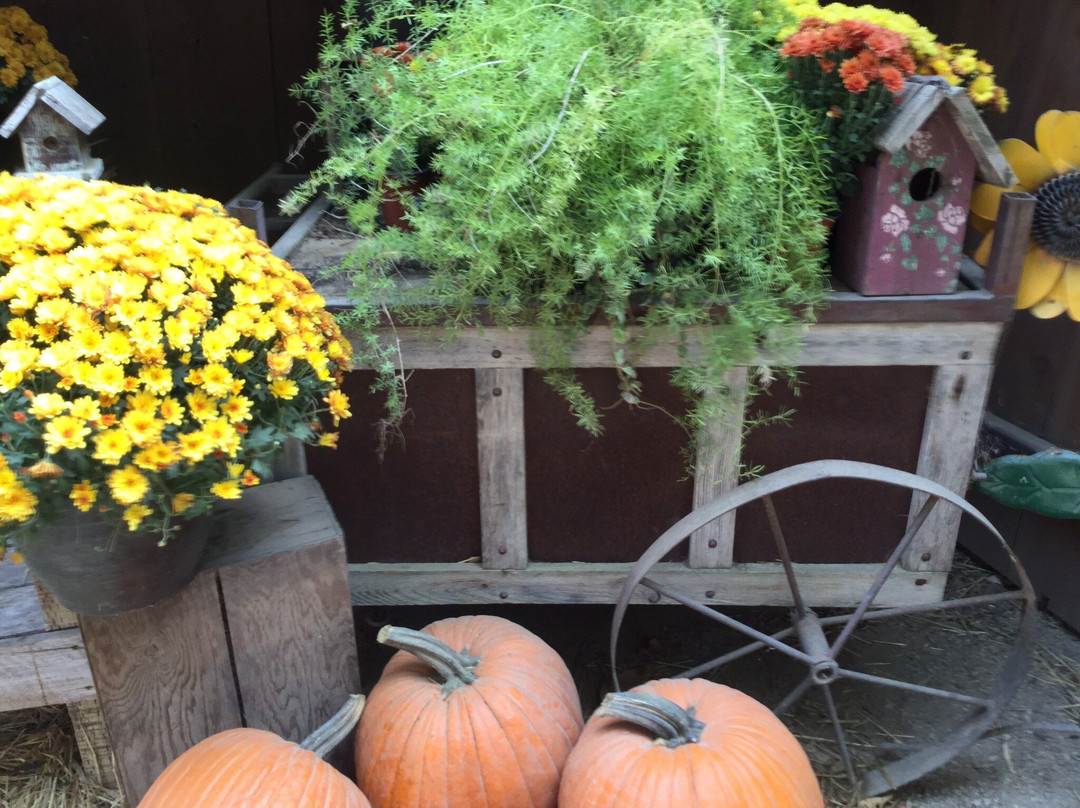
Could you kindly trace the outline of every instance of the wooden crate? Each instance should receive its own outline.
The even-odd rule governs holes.
[[[445,406],[463,418],[441,426],[445,432],[476,436],[459,469],[443,470],[449,486],[475,463],[478,552],[437,561],[444,537],[454,529],[452,517],[433,524],[427,558],[402,562],[371,560],[349,563],[349,580],[354,604],[613,603],[634,557],[595,562],[537,561],[530,554],[527,484],[525,376],[536,364],[529,350],[530,328],[470,330],[450,345],[421,330],[398,327],[386,336],[398,340],[405,369],[473,375],[470,405],[459,395]],[[1016,198],[1005,204],[990,268],[985,274],[965,259],[969,288],[947,295],[868,298],[839,288],[817,323],[806,330],[797,362],[802,368],[927,368],[930,372],[920,439],[913,471],[963,493],[968,485],[974,448],[998,343],[1009,318],[1031,211],[1031,199]],[[791,601],[781,566],[768,561],[736,562],[734,525],[726,518],[706,527],[690,538],[688,558],[665,563],[653,577],[694,593],[704,602],[718,604],[781,605]],[[879,597],[879,605],[902,605],[939,600],[942,594],[956,541],[960,513],[940,508]],[[354,478],[357,466],[376,462],[351,447],[335,460],[309,455],[313,474],[323,482],[335,507],[345,509],[369,487],[375,500],[396,494],[403,509],[440,493],[432,487],[410,487],[408,480],[375,475],[361,485]],[[736,418],[711,427],[717,439],[714,451],[696,460],[698,471],[687,510],[736,485],[741,445],[737,420],[744,404],[748,368],[736,368],[729,382]],[[799,569],[804,597],[817,606],[848,605],[865,592],[881,564],[877,563],[803,563]],[[610,367],[611,331],[600,325],[581,338],[572,363],[579,368]],[[680,360],[674,344],[655,344],[635,362],[644,369],[676,367]],[[906,509],[912,515],[923,499],[916,494]],[[772,358],[763,352],[759,362],[766,365]],[[327,295],[331,305],[345,302]],[[304,270],[302,257],[293,265]],[[464,502],[464,514],[475,506]],[[362,546],[364,534],[353,537]]]

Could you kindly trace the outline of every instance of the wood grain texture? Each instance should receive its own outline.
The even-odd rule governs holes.
[[[58,601],[52,590],[35,579],[34,584],[38,601],[48,628],[54,629],[75,627],[79,624],[77,615]]]
[[[717,398],[714,403],[722,414],[718,422],[710,425],[703,450],[697,458],[694,482],[693,507],[697,508],[735,487],[738,482],[743,433],[742,428],[746,404],[748,375],[746,368],[738,368],[728,374],[728,388],[723,391],[709,391],[705,395]],[[694,532],[689,536],[688,565],[695,568],[709,568],[728,567],[732,563],[736,514],[733,510]]]
[[[1032,195],[1006,191],[1002,196],[985,282],[988,288],[998,296],[1015,297],[1029,244],[1029,235],[1035,207],[1035,199]]]
[[[193,744],[221,730],[241,726],[241,714],[232,672],[215,574],[204,570],[184,591],[160,604],[113,617],[79,619],[100,702],[119,767],[120,778],[131,805],[136,804],[165,766]]]
[[[930,393],[919,459],[916,473],[940,483],[962,496],[967,490],[973,469],[974,451],[992,372],[990,366],[970,367],[944,366],[936,369]],[[962,514],[957,508],[939,504],[930,515],[902,560],[904,569],[946,571],[951,568],[956,539]],[[908,517],[910,522],[926,500],[927,494],[915,492]]]
[[[0,638],[8,638],[43,632],[51,628],[44,617],[33,585],[0,589]]]
[[[396,564],[374,563],[349,565],[349,579],[354,605],[406,605],[530,603],[541,604],[614,603],[631,567],[631,563],[534,563],[524,570],[485,570],[477,563],[443,564]],[[777,563],[738,564],[726,569],[698,570],[677,562],[665,562],[656,566],[649,577],[710,605],[791,606],[791,596],[782,567]],[[803,599],[811,606],[854,606],[868,589],[880,566],[875,564],[795,564]],[[934,602],[942,598],[946,573],[908,571],[896,569],[874,604],[879,607]],[[638,589],[633,602],[652,603],[647,591]]]
[[[78,630],[73,628],[56,631],[49,631],[0,641],[0,712],[19,709],[67,703],[94,695],[94,685],[82,638]]]
[[[341,530],[319,484],[309,475],[261,485],[245,490],[241,499],[222,502],[214,512],[215,524],[221,538],[212,542],[203,561],[203,569],[212,569],[244,563],[301,547],[339,539]]]
[[[492,569],[522,569],[528,564],[526,517],[526,499],[523,380],[521,368],[478,368],[476,372],[476,398],[479,494],[481,529],[481,554],[483,566]]]
[[[961,322],[819,323],[802,329],[798,351],[782,356],[763,351],[754,363],[774,363],[782,359],[801,366],[882,366],[893,365],[992,364],[1001,322]],[[538,331],[530,327],[507,329],[490,328],[460,334],[450,349],[428,329],[397,327],[393,333],[400,341],[405,367],[411,369],[476,368],[527,368],[537,366],[529,346]],[[575,367],[612,367],[612,329],[607,326],[595,326],[580,338],[570,360]],[[635,358],[637,367],[677,367],[684,361],[674,340],[653,343]],[[691,357],[701,352],[701,341],[691,329],[687,341]],[[640,329],[630,328],[631,340],[640,333]]]
[[[346,575],[344,543],[340,535],[334,540],[306,546],[274,556],[222,568],[218,571],[245,722],[248,727],[269,730],[298,743],[329,718],[351,694],[360,692],[359,670],[352,612]]]
[[[110,788],[121,788],[116,758],[113,754],[100,702],[95,698],[68,703],[67,706],[80,756],[81,763],[88,776],[94,781]]]

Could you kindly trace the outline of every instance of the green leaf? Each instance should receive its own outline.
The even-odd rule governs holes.
[[[906,269],[912,271],[916,271],[918,268],[918,260],[917,256],[909,256],[901,261],[901,265]]]
[[[904,232],[900,237],[901,250],[906,253],[911,252],[912,246],[912,242],[909,233]]]
[[[977,481],[976,486],[980,492],[1007,506],[1028,510],[1055,518],[1080,519],[1080,454],[1059,450],[1051,450],[1029,455],[1005,455],[990,461],[981,469],[985,477]]]

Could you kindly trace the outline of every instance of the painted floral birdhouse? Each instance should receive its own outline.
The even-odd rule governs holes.
[[[1005,186],[1015,184],[1015,177],[984,122],[962,88],[953,88],[940,79],[908,79],[896,114],[873,135],[876,156],[858,169],[859,190],[844,201],[831,246],[834,275],[864,295],[940,294],[953,292],[957,288],[972,189],[975,179]]]
[[[54,76],[35,83],[0,126],[0,136],[8,138],[17,133],[20,140],[24,169],[14,172],[20,175],[45,174],[66,176],[87,180],[101,177],[104,162],[91,156],[88,136],[105,120],[105,116],[59,78]]]

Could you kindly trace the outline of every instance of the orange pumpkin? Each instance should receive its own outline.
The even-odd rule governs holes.
[[[226,730],[197,743],[169,764],[140,801],[138,808],[190,808],[194,806],[229,806],[247,808],[370,808],[370,804],[354,783],[321,758],[352,731],[364,704],[363,696],[353,696],[342,710],[300,744],[290,742],[269,731],[247,728]]]
[[[506,619],[489,616],[469,616],[436,621],[421,631],[388,626],[381,629],[378,640],[401,650],[391,658],[371,693],[357,730],[355,749],[358,783],[375,808],[425,808],[436,805],[458,808],[555,808],[560,774],[568,754],[579,736],[583,722],[577,690],[563,659],[539,637]]]
[[[704,679],[669,679],[649,682],[625,693],[610,693],[588,722],[564,769],[558,804],[559,808],[625,808],[671,806],[693,808],[824,808],[821,791],[808,759],[799,742],[768,708],[741,692]]]

